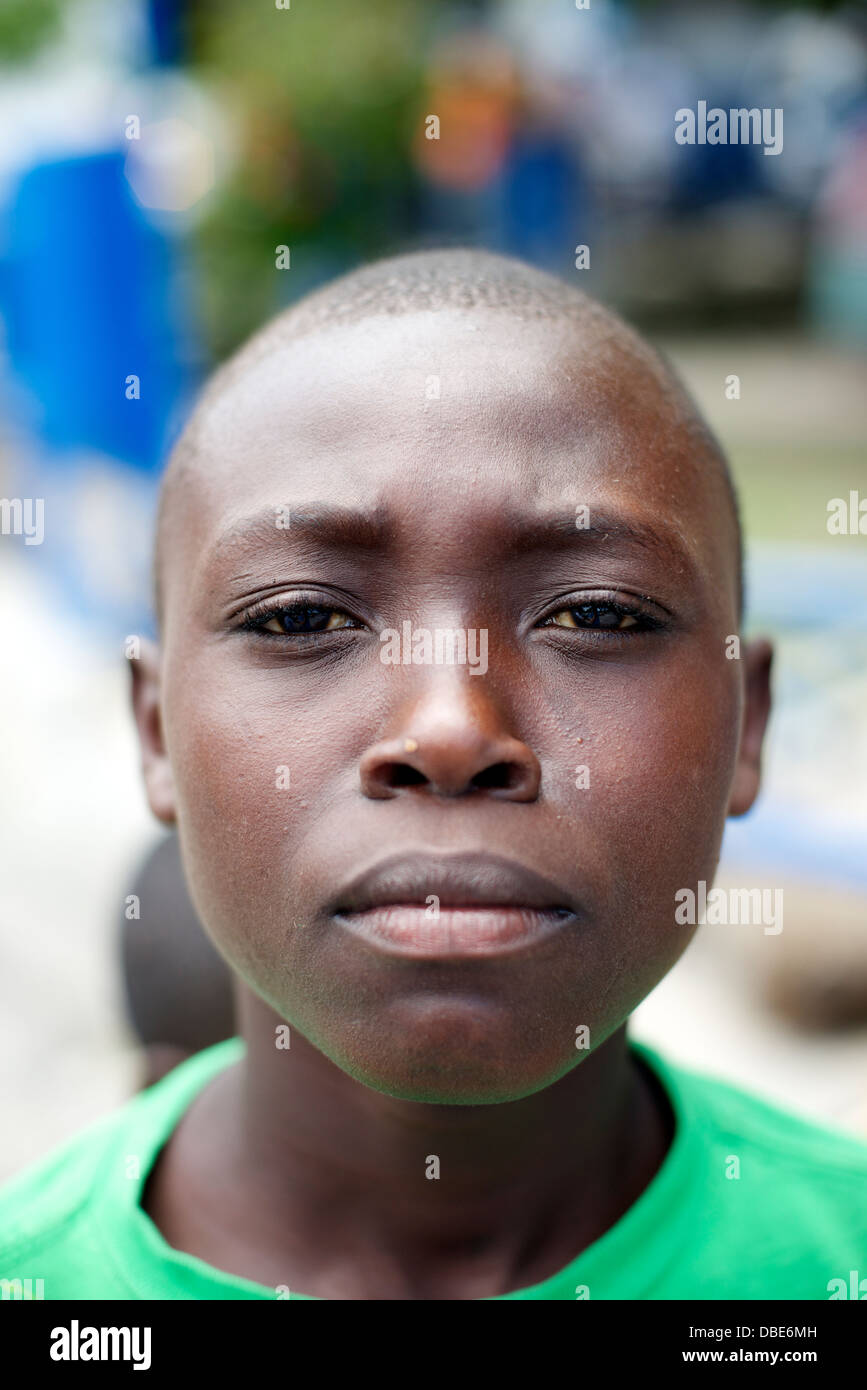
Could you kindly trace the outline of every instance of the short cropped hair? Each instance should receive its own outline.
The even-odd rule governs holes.
[[[661,392],[675,402],[685,426],[712,466],[718,469],[727,490],[736,533],[738,606],[742,617],[744,603],[743,540],[737,495],[724,451],[670,362],[611,310],[580,289],[523,261],[483,250],[461,247],[417,251],[377,260],[341,276],[305,296],[270,320],[211,376],[169,460],[159,498],[154,565],[154,598],[158,620],[162,611],[162,577],[165,524],[177,483],[200,462],[200,426],[214,400],[264,358],[296,339],[328,329],[356,324],[367,318],[454,309],[486,309],[509,314],[518,321],[537,320],[572,326],[587,337],[596,351],[607,346],[638,358],[652,371]]]

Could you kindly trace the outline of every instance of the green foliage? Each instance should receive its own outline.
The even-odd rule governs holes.
[[[12,63],[28,59],[53,37],[59,28],[60,14],[60,0],[0,0],[0,61]]]
[[[242,149],[237,171],[217,199],[199,233],[204,318],[211,351],[220,358],[303,283],[304,264],[326,260],[332,269],[385,252],[404,231],[413,184],[411,150],[421,103],[421,69],[425,53],[425,8],[415,0],[379,0],[373,5],[353,0],[293,0],[288,11],[264,2],[253,5],[235,0],[217,0],[196,9],[190,36],[194,70],[218,94],[237,125]],[[291,247],[292,271],[276,271],[273,249],[281,243]]]

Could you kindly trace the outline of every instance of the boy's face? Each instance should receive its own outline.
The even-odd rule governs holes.
[[[680,956],[695,928],[675,924],[675,892],[713,878],[725,817],[752,804],[767,703],[768,652],[762,645],[729,660],[725,640],[738,631],[735,530],[724,482],[643,365],[619,351],[568,341],[557,327],[480,310],[370,320],[293,342],[256,364],[218,398],[201,427],[201,463],[177,496],[170,522],[161,661],[137,663],[136,698],[151,806],[165,821],[177,820],[192,894],[208,931],[245,983],[346,1072],[376,1089],[409,1099],[469,1104],[517,1099],[557,1080],[581,1059],[575,1029],[587,1025],[592,1049],[616,1029]],[[402,659],[425,652],[419,630],[470,629],[467,664]]]

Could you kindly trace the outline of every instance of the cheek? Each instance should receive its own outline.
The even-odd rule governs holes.
[[[638,931],[654,933],[664,958],[672,951],[675,959],[691,934],[675,923],[675,892],[704,878],[710,884],[716,870],[736,758],[740,713],[739,673],[700,652],[686,661],[660,667],[657,674],[612,704],[613,714],[604,713],[588,742],[586,761],[591,769],[591,797],[586,810],[597,822],[613,870],[612,883],[615,910]]]
[[[305,709],[302,701],[289,705],[273,678],[248,680],[242,687],[233,669],[197,668],[187,660],[180,680],[167,679],[164,705],[166,736],[177,796],[179,834],[192,897],[210,933],[237,965],[260,957],[268,940],[290,928],[304,894],[304,857],[298,848],[322,809],[322,786],[333,778],[334,748],[322,710]]]
[[[719,844],[736,760],[740,714],[740,685],[730,662],[721,669],[699,655],[661,672],[641,694],[640,705],[626,700],[618,724],[615,753],[610,766],[616,784],[624,785],[634,821],[644,824],[652,835],[647,844],[648,853],[664,851],[666,844],[694,840],[700,845]]]

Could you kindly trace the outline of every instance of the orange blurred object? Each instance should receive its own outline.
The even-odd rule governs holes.
[[[481,188],[493,180],[503,165],[511,136],[520,89],[517,65],[510,51],[488,35],[463,33],[460,38],[439,46],[430,66],[427,103],[413,147],[416,165],[431,182],[454,189],[468,191]]]

